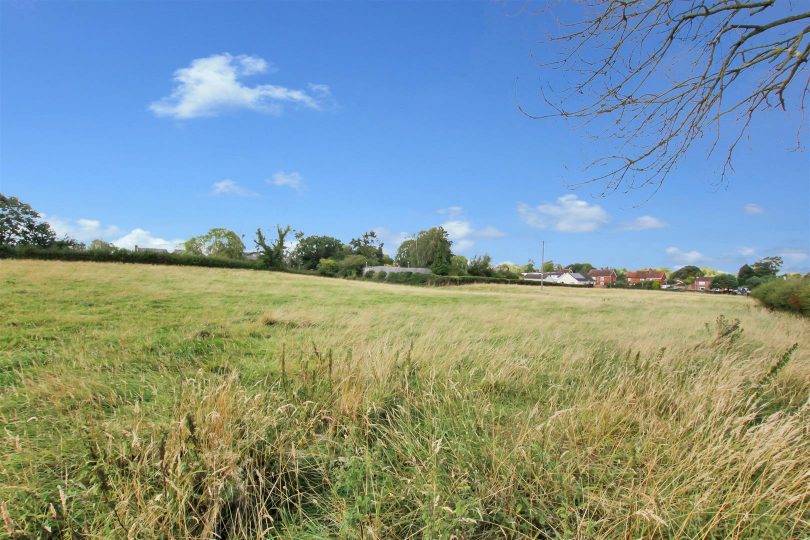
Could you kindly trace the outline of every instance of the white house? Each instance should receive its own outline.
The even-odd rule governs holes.
[[[592,279],[581,274],[572,272],[530,272],[520,274],[524,279],[530,281],[541,281],[545,283],[584,286],[589,286],[594,284]]]

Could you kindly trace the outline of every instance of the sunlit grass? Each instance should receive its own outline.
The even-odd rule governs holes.
[[[404,538],[580,537],[585,538],[802,538],[810,535],[810,324],[796,316],[767,312],[747,298],[664,292],[490,286],[432,289],[249,271],[83,263],[0,261],[0,497],[3,522],[0,535],[180,538]]]

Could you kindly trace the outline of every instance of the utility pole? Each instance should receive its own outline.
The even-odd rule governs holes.
[[[542,240],[541,243],[541,290],[543,289],[544,285],[544,240]]]

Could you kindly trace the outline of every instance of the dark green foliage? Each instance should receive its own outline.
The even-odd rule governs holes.
[[[778,256],[769,256],[771,257],[766,257],[758,261],[752,265],[752,269],[757,277],[776,276],[779,272],[783,264],[782,258]]]
[[[329,258],[321,259],[318,264],[317,270],[320,275],[333,277],[337,276],[340,270],[340,266],[336,260]]]
[[[801,277],[803,278],[775,279],[763,284],[752,291],[751,296],[755,298],[768,308],[793,312],[806,316],[810,316],[810,277]]]
[[[738,286],[738,282],[737,278],[733,275],[729,274],[721,274],[712,278],[711,289],[736,289]]]
[[[21,246],[16,247],[6,246],[0,246],[0,258],[55,260],[74,261],[109,262],[211,267],[230,268],[260,269],[260,265],[255,261],[237,260],[186,254],[178,254],[144,251],[137,252],[124,249],[114,249],[102,250],[98,249],[80,250],[61,248],[41,248],[34,246]]]
[[[683,281],[687,281],[688,278],[703,277],[704,273],[698,266],[689,265],[681,268],[673,272],[669,276],[669,281],[679,280]]]
[[[239,260],[244,258],[244,253],[245,247],[239,236],[233,231],[223,228],[213,228],[203,235],[191,238],[184,243],[185,250],[190,254],[216,257]]]
[[[398,265],[408,267],[421,267],[430,268],[438,260],[446,261],[449,265],[452,256],[451,247],[452,243],[448,237],[448,233],[441,227],[435,227],[424,231],[420,231],[416,239],[407,240],[400,244],[395,260]]]
[[[344,245],[339,239],[328,236],[308,236],[300,239],[290,256],[291,264],[295,267],[312,270],[316,270],[321,259],[338,258],[343,255],[341,251]]]
[[[50,247],[56,240],[56,235],[48,223],[40,220],[40,214],[34,210],[27,204],[14,197],[10,197],[0,194],[0,245],[12,246],[19,245],[26,245],[42,247]]]
[[[585,262],[587,263],[576,263],[568,265],[568,268],[573,272],[582,274],[583,276],[587,276],[588,272],[594,268],[593,264]]]
[[[379,242],[375,230],[365,232],[360,238],[353,239],[348,243],[352,254],[361,256],[365,258],[368,265],[373,266],[391,263],[392,259],[383,253],[383,243]]]
[[[737,275],[739,286],[748,286],[747,283],[749,279],[757,276],[752,267],[745,263],[739,270]]]
[[[489,277],[493,277],[494,272],[491,266],[491,258],[487,253],[486,255],[473,257],[468,264],[468,274],[472,276]]]
[[[374,279],[375,275],[375,271],[374,270],[370,270],[363,274],[363,277],[366,279]]]
[[[274,269],[281,269],[285,267],[285,240],[287,235],[292,231],[289,225],[284,228],[277,224],[277,238],[272,245],[268,245],[260,228],[257,229],[255,245],[260,251],[259,261],[261,265],[267,268]]]

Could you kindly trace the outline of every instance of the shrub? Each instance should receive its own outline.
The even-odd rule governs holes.
[[[320,260],[317,266],[317,270],[320,275],[333,277],[338,275],[340,268],[338,261],[330,258]]]
[[[378,280],[382,281],[386,279],[387,275],[388,274],[384,271],[380,271],[375,274],[375,279]]]
[[[763,284],[752,291],[751,296],[759,300],[762,304],[771,309],[789,311],[810,317],[810,278],[775,279]]]
[[[369,279],[373,279],[375,275],[375,271],[373,270],[368,270],[363,276],[364,278]]]

